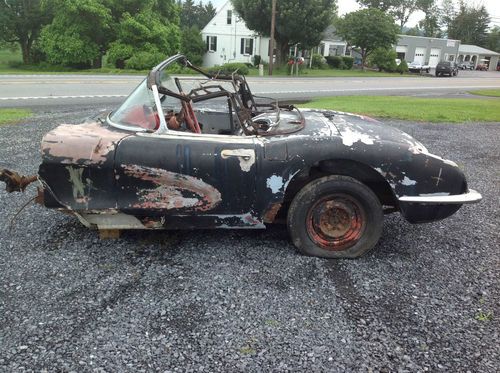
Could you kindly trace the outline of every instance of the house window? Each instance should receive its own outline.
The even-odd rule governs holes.
[[[251,38],[241,38],[241,44],[240,53],[244,55],[252,55],[253,53],[253,39]]]
[[[227,10],[227,24],[230,25],[232,24],[232,10]]]
[[[206,39],[206,43],[207,51],[212,52],[218,51],[217,50],[217,36],[207,36]]]

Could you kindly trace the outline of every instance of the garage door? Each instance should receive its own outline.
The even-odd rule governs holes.
[[[436,67],[436,66],[440,60],[441,54],[441,49],[439,48],[431,48],[429,60],[429,64],[432,68]]]
[[[400,60],[406,59],[407,55],[407,46],[405,46],[397,45],[396,48],[397,58],[402,59]]]
[[[425,56],[426,48],[422,47],[417,47],[415,50],[415,56],[413,60],[415,62],[417,62],[423,64],[425,61]]]

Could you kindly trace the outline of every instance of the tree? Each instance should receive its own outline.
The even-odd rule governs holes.
[[[449,38],[461,40],[463,44],[486,45],[488,27],[490,20],[488,12],[484,6],[474,7],[461,2],[459,10],[456,15],[451,21],[449,25],[448,34]]]
[[[389,12],[398,22],[400,26],[400,31],[402,32],[405,25],[408,21],[412,14],[419,10],[425,11],[425,9],[429,8],[430,4],[435,2],[433,0],[357,0],[358,3],[363,6],[369,8],[375,8],[385,12]]]
[[[117,13],[118,21],[115,26],[117,33],[117,39],[110,44],[108,56],[108,60],[119,68],[148,69],[163,60],[165,56],[176,53],[180,46],[179,9],[173,0],[128,0],[135,1],[136,10],[133,14],[127,11],[122,14]]]
[[[487,37],[486,48],[498,52],[500,52],[500,28],[499,26],[495,26],[490,32]]]
[[[443,29],[447,37],[448,37],[451,22],[455,18],[456,14],[455,5],[454,0],[442,0],[441,4],[439,20],[439,24],[442,29]]]
[[[55,11],[54,18],[51,24],[44,27],[41,33],[41,47],[50,63],[86,67],[91,66],[100,67],[101,58],[105,51],[110,38],[111,18],[110,10],[98,0],[81,0],[77,1],[67,0],[52,0]]]
[[[300,42],[302,47],[307,48],[318,45],[320,41],[323,31],[330,25],[336,10],[336,0],[280,0],[277,4],[275,35],[277,47],[277,63],[280,64],[284,57],[286,57],[289,46]],[[271,18],[271,1],[265,0],[231,0],[235,9],[238,14],[245,22],[248,28],[262,35],[266,36],[270,36]]]
[[[179,4],[181,8],[180,18],[180,22],[181,28],[189,28],[194,26],[200,29],[206,26],[211,19],[215,16],[216,10],[213,5],[210,1],[205,5],[200,1],[196,6],[193,0],[185,0],[184,2]]]
[[[367,57],[377,48],[390,48],[397,40],[398,27],[394,23],[393,18],[382,11],[378,9],[368,8],[349,13],[337,21],[337,33],[342,36],[346,42],[355,47],[359,48],[361,55],[363,69],[365,65]]]
[[[425,16],[418,24],[419,29],[422,30],[423,36],[440,38],[443,37],[443,33],[440,27],[440,22],[441,14],[439,9],[433,1],[424,9]]]
[[[24,0],[4,0],[0,2],[0,41],[11,43],[18,43],[22,52],[23,64],[29,64],[32,60],[32,54],[31,50],[33,45],[39,36],[43,26],[51,22],[52,18],[52,14],[51,7],[42,5],[40,0],[22,1]]]
[[[206,48],[205,43],[202,38],[199,29],[194,26],[189,28],[183,28],[182,33],[181,46],[181,50],[184,55],[195,65],[202,65],[202,58]]]

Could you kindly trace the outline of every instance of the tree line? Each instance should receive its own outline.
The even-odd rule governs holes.
[[[287,56],[290,45],[300,44],[301,48],[305,50],[318,45],[322,39],[324,30],[330,25],[334,26],[337,32],[348,44],[357,48],[361,55],[363,67],[370,56],[376,51],[380,60],[381,50],[390,51],[396,42],[399,33],[432,37],[446,37],[460,40],[465,44],[476,44],[496,51],[500,50],[500,28],[496,27],[489,31],[490,16],[483,5],[470,5],[462,0],[420,0],[357,0],[362,9],[340,17],[336,15],[337,8],[335,0],[277,0],[275,36],[277,47],[275,52],[278,64]],[[264,36],[269,36],[271,24],[271,0],[231,0],[237,12],[243,19],[249,28]],[[424,12],[424,18],[413,28],[406,27],[410,17],[419,11]]]
[[[148,69],[166,56],[181,51],[196,64],[201,64],[206,43],[201,39],[200,31],[217,12],[211,3],[196,2],[191,0],[3,0],[0,3],[0,42],[17,43],[21,49],[24,63],[31,64],[45,61],[51,64],[75,67],[100,67],[105,55],[108,62],[118,68]],[[398,33],[435,37],[446,37],[500,51],[500,28],[487,29],[491,18],[483,5],[470,5],[462,0],[406,0],[356,0],[363,8],[338,18],[336,0],[278,0],[275,33],[277,63],[283,63],[288,56],[290,46],[298,43],[303,50],[317,46],[323,38],[323,31],[332,24],[341,37],[360,51],[364,64],[374,51],[381,48],[389,50],[396,41]],[[257,35],[269,36],[271,24],[271,0],[231,0],[236,12]],[[424,12],[424,18],[413,28],[406,28],[409,18],[418,11]]]
[[[161,61],[166,56],[183,50],[194,63],[200,63],[205,49],[205,45],[199,32],[215,14],[216,10],[211,2],[195,4],[193,0],[111,0],[2,0],[0,4],[0,42],[18,44],[21,50],[24,64],[34,64],[45,61],[51,64],[68,66],[80,68],[101,67],[103,56],[107,55],[107,61],[118,68],[146,69]]]

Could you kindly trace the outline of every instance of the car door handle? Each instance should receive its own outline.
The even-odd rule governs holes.
[[[254,156],[255,155],[254,150],[250,149],[225,149],[221,151],[221,157],[224,159],[231,158],[229,157],[234,157],[241,158],[246,161],[251,160]]]

